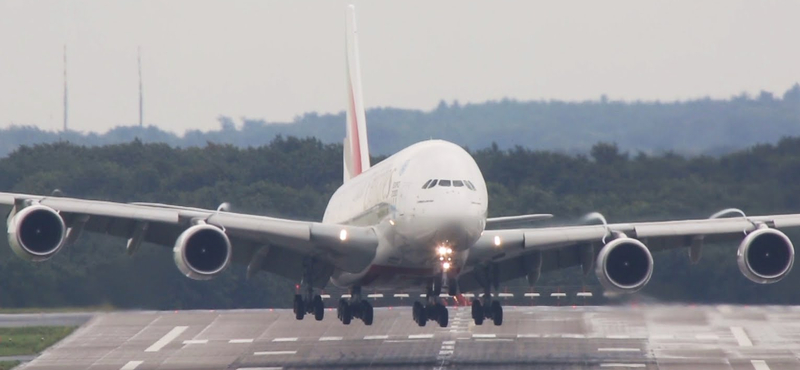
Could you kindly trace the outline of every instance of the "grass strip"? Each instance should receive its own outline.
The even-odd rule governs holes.
[[[0,328],[0,356],[31,355],[37,354],[67,336],[74,331],[77,327],[53,326],[45,326],[41,327],[14,327]]]

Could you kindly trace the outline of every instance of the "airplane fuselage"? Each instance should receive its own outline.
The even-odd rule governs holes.
[[[393,288],[417,286],[433,277],[441,276],[444,270],[456,274],[466,261],[468,251],[483,231],[486,223],[488,196],[484,179],[472,156],[458,145],[439,140],[431,140],[412,145],[380,162],[363,173],[344,183],[331,197],[322,222],[374,227],[380,240],[373,263],[363,271],[356,273],[336,272],[331,280],[336,286],[347,287],[354,285]],[[444,267],[439,248],[449,248],[452,252],[446,255],[450,263]]]

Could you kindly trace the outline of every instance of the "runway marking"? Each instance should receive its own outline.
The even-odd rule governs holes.
[[[628,335],[607,335],[606,338],[609,339],[630,339],[630,336]]]
[[[295,351],[266,351],[254,352],[255,357],[256,356],[262,356],[281,355],[292,355],[297,353],[296,349]]]
[[[696,339],[701,340],[718,340],[719,338],[717,335],[713,334],[698,334],[697,336],[696,334]]]
[[[171,331],[166,334],[152,345],[145,350],[145,352],[157,352],[176,338],[186,330],[189,326],[175,326]]]
[[[273,342],[294,342],[298,341],[298,338],[296,337],[289,337],[285,338],[276,338],[271,341]]]
[[[637,363],[603,363],[605,364],[600,364],[600,367],[614,367],[633,368],[643,368],[647,366],[645,364]]]
[[[367,340],[373,340],[388,339],[388,335],[371,335],[369,336],[365,336],[364,339]]]
[[[475,338],[496,338],[496,334],[473,334],[472,337]]]
[[[120,368],[120,370],[135,370],[137,367],[143,363],[143,361],[130,361]]]
[[[738,343],[742,347],[751,347],[754,345],[742,327],[730,327],[731,331]]]
[[[423,342],[422,340],[416,339],[401,339],[399,340],[385,340],[384,343],[416,343]]]
[[[434,335],[432,334],[419,334],[415,335],[409,335],[408,338],[411,339],[429,339],[434,337]]]
[[[598,348],[599,353],[600,352],[639,352],[642,351],[638,348]]]
[[[187,345],[196,344],[207,344],[208,342],[208,340],[187,340],[183,341],[183,344]]]
[[[565,334],[561,335],[562,338],[577,339],[581,339],[586,338],[586,336],[582,334]],[[609,338],[611,337],[610,335]]]
[[[228,343],[235,344],[253,343],[254,339],[232,339],[228,341]]]
[[[764,360],[751,360],[751,364],[752,364],[755,370],[770,370],[770,367],[768,366]]]
[[[343,337],[322,337],[318,340],[321,341],[339,341],[343,340]]]
[[[454,352],[455,340],[450,340],[448,341],[443,341],[438,355],[436,360],[440,360],[439,366],[433,369],[444,369],[449,366],[449,359],[453,356]]]
[[[475,341],[478,342],[512,342],[513,340],[514,339],[504,338],[476,338]]]
[[[539,338],[542,336],[539,334],[519,334],[518,333],[517,338]]]
[[[237,370],[281,370],[284,368],[280,367],[240,367],[242,368],[237,368]]]

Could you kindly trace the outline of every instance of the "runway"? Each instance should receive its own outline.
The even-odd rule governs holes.
[[[127,312],[98,314],[73,334],[28,364],[24,370],[65,369],[118,370],[175,369],[218,369],[248,370],[312,368],[431,369],[481,369],[485,368],[520,369],[703,369],[772,370],[800,368],[800,307],[684,306],[653,305],[632,307],[505,307],[505,324],[499,328],[489,323],[477,327],[471,322],[469,307],[450,308],[451,322],[449,328],[440,328],[430,321],[426,327],[418,327],[411,319],[410,308],[375,309],[375,325],[368,327],[357,321],[346,327],[336,319],[335,312],[329,310],[321,323],[308,318],[296,322],[290,310],[182,311],[174,312]]]

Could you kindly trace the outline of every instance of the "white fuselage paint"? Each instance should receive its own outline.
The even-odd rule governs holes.
[[[442,265],[436,252],[438,245],[453,249],[451,273],[458,273],[466,260],[469,249],[479,238],[486,224],[488,196],[485,182],[480,170],[471,155],[455,144],[439,140],[431,140],[415,144],[393,155],[343,184],[331,197],[323,218],[323,223],[348,224],[374,227],[380,240],[373,263],[361,273],[335,272],[331,280],[336,286],[347,287],[355,285],[394,288],[418,286],[434,277],[442,277]],[[474,190],[466,186],[456,187],[435,186],[424,190],[423,185],[430,179],[470,181],[474,186]]]

